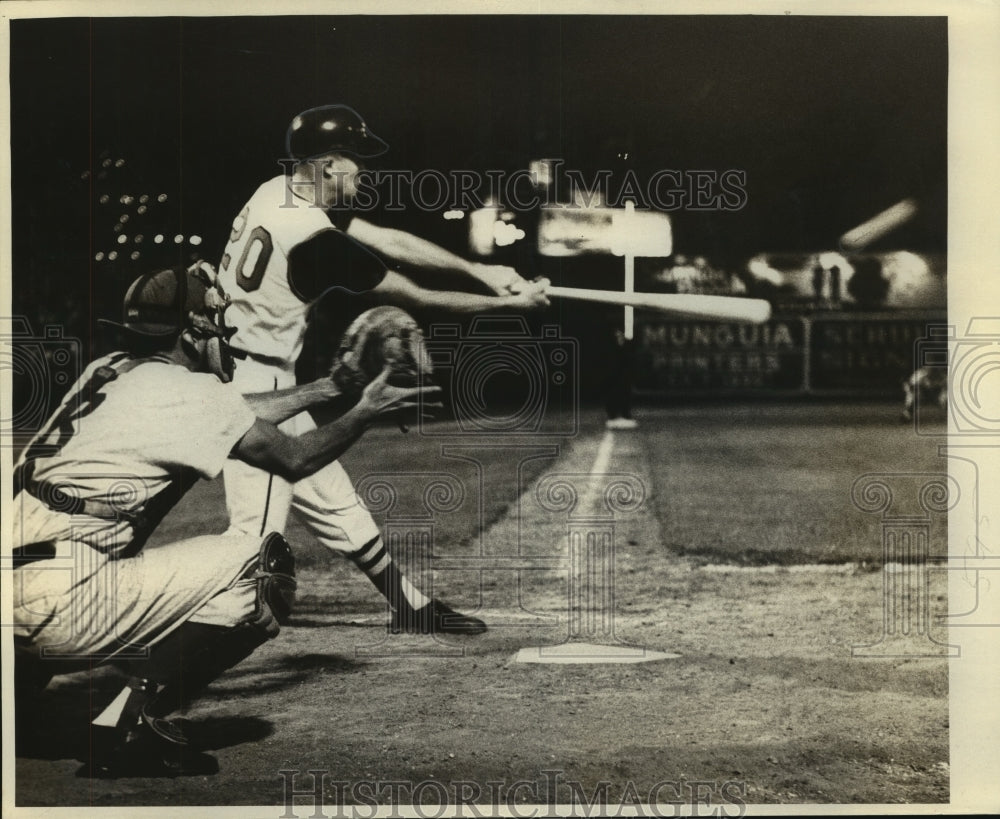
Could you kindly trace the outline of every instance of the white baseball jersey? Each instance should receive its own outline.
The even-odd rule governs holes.
[[[291,194],[286,177],[280,176],[261,184],[234,222],[232,232],[219,268],[220,281],[232,301],[226,313],[226,324],[238,328],[231,345],[249,354],[247,359],[237,364],[232,384],[245,393],[282,389],[295,384],[295,364],[302,347],[310,305],[331,288],[343,289],[345,298],[332,305],[346,329],[356,306],[358,313],[367,308],[351,304],[348,295],[373,289],[386,273],[385,264],[338,228],[325,210]],[[259,536],[269,531],[283,531],[290,508],[295,508],[311,533],[330,549],[353,554],[378,535],[377,527],[338,461],[293,485],[280,477],[231,458],[225,467],[226,498],[232,532]],[[280,425],[287,434],[299,435],[316,426],[308,413],[302,413]],[[295,189],[307,197],[312,191],[310,185]]]
[[[301,351],[309,306],[327,290],[336,286],[353,293],[366,291],[377,285],[386,271],[384,264],[336,227],[325,210],[311,201],[292,195],[286,176],[278,176],[262,184],[236,218],[219,269],[220,282],[232,301],[226,313],[226,324],[238,328],[230,343],[236,350],[292,368]],[[312,189],[303,185],[302,194],[308,196]]]
[[[121,352],[93,361],[65,398],[59,409],[22,455],[15,472],[14,547],[44,541],[79,540],[113,556],[126,556],[138,550],[151,530],[198,477],[213,478],[219,474],[233,447],[255,422],[256,416],[237,389],[219,381],[214,374],[192,372],[181,366],[153,358],[137,364]]]

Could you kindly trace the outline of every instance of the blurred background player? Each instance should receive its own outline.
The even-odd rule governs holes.
[[[605,426],[611,430],[632,430],[638,427],[637,421],[632,418],[632,402],[635,350],[634,338],[629,337],[624,329],[622,316],[617,314],[606,334],[609,341],[607,374],[604,380],[605,407],[607,416]],[[630,146],[632,139],[617,135],[604,147],[609,157],[613,157],[612,165],[622,177],[635,172],[635,153]]]
[[[89,762],[80,773],[98,776],[170,776],[216,772],[213,757],[189,751],[184,733],[163,717],[274,635],[289,612],[295,586],[293,556],[281,534],[200,536],[145,550],[144,543],[168,511],[200,477],[214,479],[230,456],[296,480],[308,476],[343,453],[381,413],[412,407],[424,390],[389,386],[387,370],[367,386],[358,404],[342,417],[299,438],[291,439],[273,425],[300,411],[325,403],[338,394],[330,379],[264,396],[244,396],[229,383],[233,372],[224,317],[226,299],[207,263],[140,276],[125,296],[124,324],[118,325],[123,349],[90,363],[59,408],[25,450],[16,467],[13,532],[15,669],[19,694],[32,695],[55,675],[109,661],[131,665],[127,686],[89,727]],[[17,727],[23,737],[30,736],[31,725],[21,713]]]
[[[948,404],[948,374],[946,368],[923,366],[918,368],[902,382],[904,396],[901,417],[902,421],[912,421],[914,417],[914,411],[920,405],[927,406],[932,403],[942,410],[947,410]]]
[[[605,423],[606,429],[619,430],[629,430],[638,428],[638,422],[631,417],[634,359],[634,340],[626,338],[624,330],[616,325],[610,332],[611,340],[608,369],[604,387],[607,418]]]
[[[544,282],[527,282],[511,268],[470,262],[408,232],[377,226],[349,212],[364,160],[387,151],[387,144],[369,130],[359,114],[345,105],[328,105],[307,110],[293,119],[286,134],[287,173],[263,182],[237,216],[220,265],[220,278],[233,299],[232,320],[238,329],[231,342],[246,358],[237,371],[236,384],[244,393],[281,389],[295,384],[295,365],[302,348],[310,307],[325,293],[336,287],[336,299],[354,307],[353,294],[365,294],[365,304],[346,314],[329,343],[335,347],[350,320],[372,304],[388,304],[411,310],[426,308],[468,315],[503,309],[530,310],[547,306]],[[372,518],[341,465],[335,462],[304,482],[292,483],[279,473],[232,461],[224,470],[231,531],[250,534],[284,530],[290,507],[324,546],[351,559],[387,599],[392,610],[392,631],[476,634],[486,630],[482,620],[457,613],[441,601],[429,599],[405,578],[393,561]],[[486,286],[493,295],[426,289],[410,276],[423,277],[444,271],[466,278],[471,288]],[[281,428],[299,434],[315,425],[308,413],[300,413]],[[406,266],[407,274],[389,268],[384,260]]]

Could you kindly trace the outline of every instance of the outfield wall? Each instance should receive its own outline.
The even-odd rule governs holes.
[[[899,397],[902,380],[916,368],[924,349],[947,349],[946,311],[896,311],[864,313],[816,313],[808,315],[779,315],[762,325],[661,318],[648,316],[636,317],[635,392],[647,396],[686,395],[789,395]]]

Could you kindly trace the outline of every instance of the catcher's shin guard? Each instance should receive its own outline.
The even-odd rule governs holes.
[[[260,549],[259,564],[252,575],[257,581],[257,599],[254,613],[248,623],[264,630],[271,636],[276,635],[281,624],[287,622],[294,600],[297,583],[295,576],[295,562],[291,548],[287,541],[280,533],[272,532],[265,537]]]
[[[136,671],[137,676],[153,680],[163,686],[144,706],[145,713],[152,717],[163,716],[189,702],[223,672],[239,663],[265,642],[278,634],[281,624],[288,620],[296,588],[294,558],[288,542],[279,533],[270,533],[262,542],[257,563],[249,568],[241,580],[252,579],[256,581],[255,609],[237,626],[230,628],[193,622],[186,622],[154,649],[151,656]]]

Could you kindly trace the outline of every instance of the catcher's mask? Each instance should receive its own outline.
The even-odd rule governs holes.
[[[119,329],[127,334],[141,338],[170,340],[186,333],[194,340],[206,339],[203,352],[185,340],[185,346],[192,355],[201,359],[203,369],[212,372],[224,382],[231,381],[235,366],[228,340],[237,330],[225,325],[224,314],[230,300],[217,280],[216,272],[210,264],[199,260],[187,268],[180,266],[141,276],[130,287],[125,297],[122,323],[99,319],[101,324]]]

